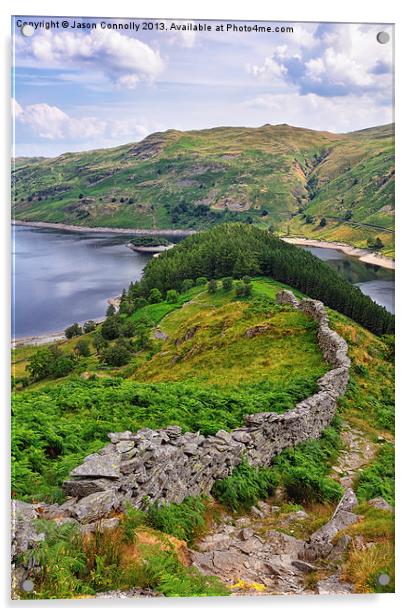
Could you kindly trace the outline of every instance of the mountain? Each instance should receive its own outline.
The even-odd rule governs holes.
[[[267,124],[258,128],[224,127],[184,132],[173,130],[152,134],[140,142],[114,148],[66,154],[50,159],[18,159],[13,171],[13,217],[18,220],[39,221],[89,226],[172,229],[201,229],[223,221],[245,221],[265,227],[270,226],[279,233],[346,242],[361,247],[376,245],[387,255],[393,255],[394,203],[394,125],[388,125],[342,134],[336,134],[288,126]],[[383,244],[375,243],[378,236]]]

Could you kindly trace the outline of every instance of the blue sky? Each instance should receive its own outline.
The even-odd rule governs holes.
[[[293,33],[219,32],[214,28],[222,22],[204,22],[212,25],[212,32],[179,32],[170,30],[171,22],[165,22],[166,31],[158,32],[101,29],[52,29],[38,28],[31,37],[24,37],[18,28],[14,26],[13,104],[15,127],[15,155],[34,155],[53,156],[65,152],[107,147],[140,140],[150,133],[173,128],[182,130],[208,128],[215,126],[255,126],[284,123],[313,129],[346,132],[393,121],[392,98],[392,43],[380,45],[375,34],[383,29],[393,36],[391,25],[292,23],[258,22],[272,26],[293,26]],[[28,22],[63,18],[25,17]],[[91,19],[76,18],[77,22],[95,23]],[[124,24],[130,20],[104,20]],[[190,22],[176,21],[180,25]]]

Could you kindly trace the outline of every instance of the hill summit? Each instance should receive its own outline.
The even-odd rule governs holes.
[[[92,227],[117,227],[153,229],[203,229],[220,222],[241,221],[272,228],[280,233],[347,242],[360,247],[370,246],[379,235],[385,254],[393,254],[394,202],[394,125],[388,125],[342,134],[293,127],[286,124],[275,125],[266,124],[258,128],[226,127],[188,131],[170,130],[151,134],[140,142],[107,149],[65,154],[52,159],[30,158],[16,159],[13,174],[13,215],[16,220],[40,221]]]

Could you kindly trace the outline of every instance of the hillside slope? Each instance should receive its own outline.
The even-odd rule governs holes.
[[[236,220],[271,226],[278,232],[347,242],[364,248],[379,236],[384,244],[383,253],[393,255],[394,201],[394,143],[393,124],[341,135],[281,125],[274,126],[267,124],[258,128],[238,128],[226,127],[184,132],[173,130],[150,135],[142,141],[110,149],[65,154],[53,159],[19,159],[13,170],[13,217],[18,220],[54,222],[95,227],[166,228],[201,229],[218,222]]]

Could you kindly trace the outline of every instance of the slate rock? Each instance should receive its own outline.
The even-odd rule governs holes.
[[[102,518],[115,509],[119,507],[120,501],[118,493],[114,489],[89,495],[80,500],[72,507],[71,512],[76,519],[83,524],[90,523]]]
[[[111,481],[106,479],[87,479],[81,480],[67,480],[63,482],[63,489],[65,494],[69,496],[78,497],[82,498],[90,494],[103,491],[110,488]]]
[[[121,456],[117,453],[103,455],[93,454],[87,458],[84,463],[74,469],[71,473],[71,477],[120,478],[120,466]]]

